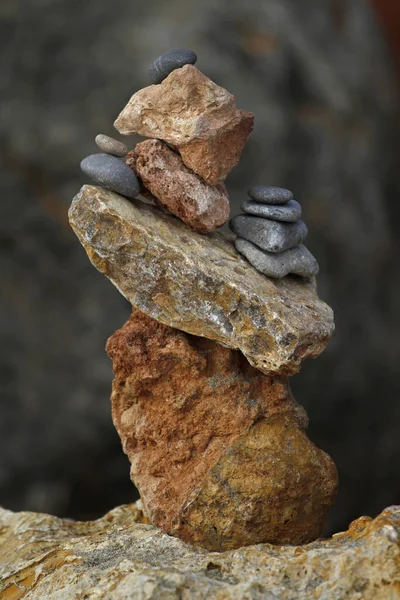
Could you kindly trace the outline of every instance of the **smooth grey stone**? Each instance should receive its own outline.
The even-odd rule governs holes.
[[[231,219],[229,226],[234,233],[258,246],[262,249],[272,253],[282,252],[287,249],[294,247],[303,242],[306,237],[308,232],[307,227],[303,221],[299,221],[295,223],[284,223],[274,220],[245,215],[239,215]]]
[[[182,67],[187,64],[195,64],[197,60],[197,56],[194,51],[187,49],[177,49],[166,53],[158,57],[148,68],[148,75],[152,84],[159,84],[174,70]]]
[[[115,156],[120,157],[124,157],[128,152],[128,148],[123,143],[108,136],[103,134],[98,134],[95,139],[96,144],[102,152]]]
[[[241,238],[236,238],[235,245],[238,251],[245,256],[248,261],[260,272],[270,277],[276,278],[280,278],[284,277],[290,273],[310,278],[316,275],[319,271],[319,267],[318,263],[314,257],[304,245],[300,245],[280,253],[270,253],[262,250],[250,242]]]
[[[81,161],[80,166],[83,172],[90,177],[96,182],[100,184],[106,188],[129,198],[134,198],[140,193],[140,185],[136,176],[130,167],[122,160],[114,156],[106,154],[95,154],[87,157]]]
[[[241,208],[245,213],[284,222],[295,222],[299,220],[301,216],[301,205],[295,200],[291,200],[285,204],[279,205],[270,205],[250,201],[252,200],[247,200],[242,203]]]
[[[288,190],[281,188],[277,187],[263,186],[252,186],[247,192],[250,197],[254,200],[258,202],[269,204],[283,204],[293,199],[293,193]]]

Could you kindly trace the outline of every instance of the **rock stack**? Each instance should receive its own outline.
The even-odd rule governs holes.
[[[236,249],[259,271],[270,277],[279,278],[284,277],[290,273],[309,278],[314,276],[318,273],[319,267],[317,261],[302,243],[307,235],[308,231],[304,222],[300,220],[301,214],[301,206],[293,197],[292,192],[281,188],[262,186],[254,186],[247,191],[251,200],[246,200],[241,207],[245,214],[234,217],[230,223],[231,230],[239,236],[235,242]]]
[[[334,329],[332,310],[318,298],[313,279],[282,277],[287,271],[309,276],[317,269],[300,258],[307,230],[300,218],[300,207],[289,192],[275,188],[252,188],[249,201],[242,206],[247,215],[235,217],[231,226],[239,236],[235,244],[266,277],[251,266],[224,235],[212,231],[229,219],[229,200],[223,180],[237,162],[253,124],[253,115],[237,109],[234,97],[202,74],[194,65],[196,57],[192,51],[176,51],[157,59],[148,71],[153,85],[135,93],[114,123],[120,133],[147,136],[132,150],[105,136],[95,138],[101,152],[82,161],[82,169],[103,187],[84,186],[71,205],[68,218],[94,266],[108,277],[133,306],[132,317],[106,344],[115,375],[111,400],[113,420],[131,464],[131,478],[139,490],[148,520],[168,533],[211,550],[222,551],[256,543],[301,544],[317,539],[336,493],[337,475],[333,461],[306,437],[307,414],[292,398],[288,377],[299,371],[304,359],[317,357],[326,345]],[[132,199],[139,193],[155,205]],[[285,266],[275,267],[271,255]]]
[[[191,50],[176,50],[159,57],[149,68],[149,77],[152,85],[134,94],[115,122],[115,126],[122,135],[139,134],[152,139],[139,143],[130,153],[123,144],[104,135],[97,136],[95,141],[104,154],[91,155],[82,161],[81,167],[84,172],[104,187],[133,199],[140,194],[160,208],[179,217],[191,228],[205,234],[223,225],[229,218],[229,197],[223,181],[238,161],[248,136],[251,132],[254,118],[252,114],[237,109],[234,97],[228,92],[214,83],[194,66],[198,56]]]

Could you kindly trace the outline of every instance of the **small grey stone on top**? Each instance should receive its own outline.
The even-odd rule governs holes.
[[[177,49],[166,53],[158,57],[148,68],[148,75],[152,84],[159,84],[173,71],[187,64],[195,64],[197,60],[197,56],[194,51],[187,49]]]
[[[297,222],[301,216],[301,205],[295,200],[291,200],[285,204],[279,205],[270,205],[250,201],[252,200],[247,200],[242,203],[241,208],[245,213],[280,221],[287,222]]]
[[[298,246],[277,254],[266,252],[262,250],[250,242],[240,238],[236,238],[235,245],[238,251],[245,256],[250,263],[260,272],[270,277],[276,278],[280,278],[284,277],[290,273],[310,278],[316,275],[320,269],[317,261],[307,248],[303,245]]]
[[[80,165],[83,172],[90,177],[96,182],[106,188],[129,198],[134,198],[140,193],[140,185],[136,176],[130,167],[122,160],[114,156],[107,154],[95,154],[89,156],[82,160]]]
[[[254,200],[258,202],[269,204],[283,204],[293,199],[293,193],[288,190],[281,188],[277,187],[263,186],[254,186],[248,189],[248,195]]]
[[[230,220],[230,226],[232,231],[240,237],[245,239],[260,247],[262,249],[273,253],[282,252],[287,249],[294,247],[303,242],[307,235],[308,231],[304,221],[299,221],[295,223],[284,223],[274,220],[245,215],[239,215]]]
[[[119,157],[123,157],[128,153],[128,148],[123,143],[108,136],[103,134],[98,134],[95,139],[96,144],[102,152],[115,156]]]

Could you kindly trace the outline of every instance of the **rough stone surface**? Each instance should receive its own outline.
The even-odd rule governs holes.
[[[197,56],[194,51],[186,49],[179,49],[170,51],[158,57],[148,68],[148,75],[152,84],[156,84],[160,83],[174,70],[182,67],[187,64],[195,64],[197,60]]]
[[[138,488],[150,521],[172,535],[210,549],[219,551],[262,542],[297,544],[312,541],[321,534],[326,515],[335,497],[337,485],[336,468],[331,459],[309,441],[304,431],[308,423],[305,411],[293,401],[287,378],[267,376],[252,367],[241,353],[206,339],[184,333],[164,325],[135,310],[129,321],[108,340],[107,351],[113,363],[115,377],[112,396],[113,420],[131,464],[131,478]]]
[[[86,597],[108,600],[159,600],[181,598],[192,600],[334,600],[396,600],[400,594],[400,508],[395,506],[386,509],[377,518],[362,517],[353,522],[346,532],[302,546],[277,546],[262,544],[221,553],[205,551],[162,533],[159,529],[141,522],[145,518],[137,505],[124,505],[113,510],[97,521],[75,522],[48,515],[27,512],[17,513],[0,509],[0,598],[10,600],[81,600]]]
[[[295,222],[299,220],[301,216],[301,205],[295,200],[291,200],[283,205],[269,205],[258,202],[246,201],[242,203],[241,210],[246,213],[252,215],[285,222]]]
[[[128,135],[136,133],[146,137],[161,139],[177,147],[185,164],[204,179],[207,184],[214,185],[223,180],[238,162],[247,138],[252,131],[254,118],[252,114],[237,109],[234,96],[216,84],[203,74],[193,65],[187,65],[179,69],[175,70],[159,85],[150,86],[135,93],[113,124],[121,134]]]
[[[306,238],[308,231],[307,227],[303,221],[299,221],[295,223],[281,223],[277,221],[258,217],[243,215],[239,215],[230,220],[230,227],[232,231],[240,237],[249,241],[266,251],[272,253],[279,253],[296,246],[301,243]]]
[[[134,198],[140,193],[140,185],[136,176],[124,161],[112,155],[100,153],[91,155],[82,160],[80,166],[82,171],[96,182],[100,184],[106,188],[129,198]]]
[[[204,183],[202,179],[185,166],[180,155],[172,150],[165,144],[159,140],[147,140],[140,143],[127,155],[127,162],[143,182],[146,188],[173,214],[179,217],[192,229],[205,233],[209,232],[223,225],[229,219],[230,207],[228,194],[224,185],[210,186]]]
[[[282,188],[269,186],[264,186],[260,185],[258,186],[254,186],[248,189],[248,195],[255,201],[272,205],[278,205],[283,204],[293,199],[293,193],[290,191]]]
[[[334,329],[332,310],[318,298],[314,283],[288,278],[278,281],[269,279],[256,272],[251,266],[221,234],[215,233],[205,236],[189,230],[181,221],[136,201],[132,202],[101,188],[85,185],[72,203],[69,214],[71,224],[94,266],[110,279],[133,306],[163,323],[195,335],[206,337],[242,351],[252,365],[267,373],[294,374],[306,357],[316,357],[325,347]]]
[[[270,253],[262,250],[250,242],[240,238],[236,238],[235,243],[236,249],[247,258],[248,261],[260,272],[270,277],[280,278],[284,277],[290,273],[299,275],[307,278],[316,276],[319,271],[319,266],[317,261],[308,249],[302,244],[281,253]]]
[[[122,157],[126,155],[128,151],[127,146],[121,142],[113,138],[103,134],[98,134],[95,139],[96,144],[102,152],[110,154],[118,157]]]

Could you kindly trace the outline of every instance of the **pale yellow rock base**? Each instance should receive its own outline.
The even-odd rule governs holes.
[[[0,600],[148,600],[152,599],[217,600],[243,599],[250,600],[394,600],[400,597],[400,507],[390,507],[373,520],[363,516],[351,524],[348,531],[301,547],[264,544],[221,553],[207,551],[184,543],[163,533],[153,526],[141,523],[144,515],[136,505],[127,505],[115,509],[96,522],[73,522],[46,515],[26,512],[16,513],[0,509]]]

